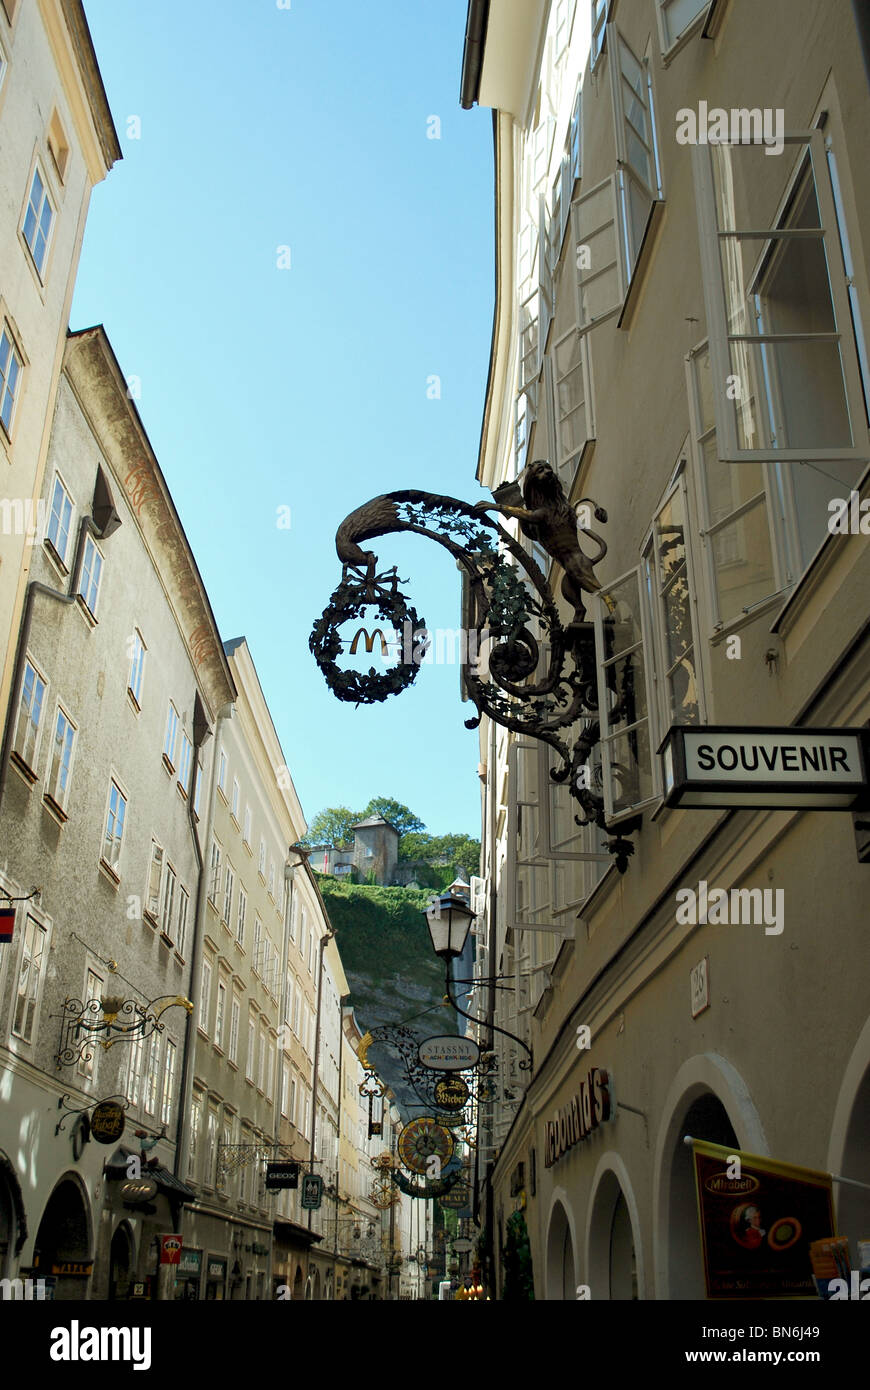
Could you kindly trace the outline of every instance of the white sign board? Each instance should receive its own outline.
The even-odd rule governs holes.
[[[740,728],[673,726],[661,748],[667,804],[681,806],[852,809],[867,796],[866,731],[859,729]]]

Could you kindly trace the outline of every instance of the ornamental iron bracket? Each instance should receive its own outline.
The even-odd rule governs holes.
[[[163,1032],[165,1028],[160,1016],[169,1008],[180,1005],[190,1014],[194,1005],[183,996],[161,996],[144,1006],[134,1000],[105,995],[102,999],[77,1000],[69,996],[64,999],[62,1013],[51,1017],[61,1017],[60,1040],[56,1060],[57,1068],[94,1060],[94,1047],[99,1046],[107,1050],[118,1042],[131,1042],[146,1038],[155,1032]]]
[[[599,772],[589,761],[600,737],[594,627],[587,619],[583,595],[603,589],[593,569],[607,554],[607,543],[583,522],[592,513],[599,523],[607,523],[607,511],[587,499],[572,506],[552,466],[538,459],[526,469],[522,491],[515,482],[494,490],[495,501],[473,505],[455,498],[408,489],[378,496],[349,514],[336,532],[336,550],[343,567],[341,580],[311,634],[308,644],[331,690],[340,699],[358,704],[381,702],[414,682],[429,641],[424,625],[401,591],[396,569],[380,572],[376,554],[362,549],[360,542],[404,531],[428,537],[450,553],[465,576],[468,600],[464,684],[478,714],[465,725],[475,729],[484,714],[509,731],[548,743],[562,761],[549,775],[557,783],[566,783],[579,808],[578,825],[596,824],[609,836],[607,848],[622,873],[635,847],[628,836],[641,826],[640,816],[611,829],[606,822]],[[347,643],[340,630],[344,623],[361,620],[367,609],[396,632],[403,659],[379,671],[342,669],[337,662]],[[543,549],[561,569],[561,596],[574,610],[567,624],[560,619],[555,595],[537,561],[487,511],[518,521],[523,535]],[[632,662],[618,673],[611,664],[604,675],[613,702],[609,716],[629,728],[634,724],[635,670]],[[580,546],[581,536],[595,542],[599,552],[591,559]],[[629,777],[630,769],[613,764],[615,777]],[[377,630],[366,638],[366,651],[372,651]]]

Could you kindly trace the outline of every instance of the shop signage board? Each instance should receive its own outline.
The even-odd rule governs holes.
[[[694,1139],[692,1143],[701,1245],[708,1299],[745,1299],[817,1297],[811,1269],[810,1242],[834,1235],[831,1175]]]
[[[719,809],[723,808],[853,810],[868,805],[868,767],[870,763],[870,730],[862,728],[826,729],[756,726],[672,726],[658,751],[662,762],[665,806]]]
[[[52,1276],[77,1277],[87,1278],[93,1273],[93,1261],[77,1261],[71,1260],[53,1264],[51,1270]]]
[[[156,1181],[148,1176],[137,1179],[130,1179],[123,1182],[120,1188],[120,1196],[125,1203],[135,1205],[150,1201],[157,1193],[158,1189]]]
[[[443,1072],[469,1070],[477,1065],[480,1055],[480,1050],[474,1039],[453,1035],[438,1035],[424,1040],[419,1044],[418,1055],[420,1063],[430,1069]]]
[[[469,1096],[469,1089],[467,1084],[461,1077],[446,1074],[437,1081],[434,1088],[434,1096],[437,1108],[449,1111],[460,1111],[465,1105]]]
[[[316,1174],[306,1174],[302,1176],[301,1197],[301,1208],[309,1210],[316,1210],[320,1208],[322,1202],[323,1180],[321,1176]]]
[[[452,1245],[454,1251],[458,1254],[469,1253],[473,1248],[473,1244],[472,1240],[466,1237],[458,1237],[453,1240]]]
[[[267,1190],[293,1189],[298,1188],[299,1182],[300,1166],[298,1162],[285,1162],[267,1162],[265,1184]]]
[[[181,1234],[172,1234],[161,1234],[159,1238],[160,1244],[160,1265],[179,1265],[183,1243]]]
[[[181,1275],[199,1276],[201,1272],[202,1258],[202,1250],[182,1249],[177,1272]]]
[[[13,908],[0,908],[0,944],[10,943],[13,939],[16,910]]]
[[[91,1137],[97,1142],[106,1145],[116,1143],[123,1135],[126,1119],[124,1108],[116,1101],[102,1101],[96,1105],[91,1113],[90,1122]]]

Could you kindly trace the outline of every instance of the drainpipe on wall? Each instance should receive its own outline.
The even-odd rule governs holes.
[[[188,807],[200,871],[197,888],[189,995],[194,1007],[186,1021],[178,1106],[174,1171],[177,1178],[185,1182],[190,1147],[190,1131],[189,1114],[193,1088],[195,1039],[201,994],[201,968],[202,941],[207,893],[207,866],[193,818],[193,797],[189,797]],[[217,771],[223,722],[233,716],[234,704],[228,703],[218,712],[215,729],[215,744],[209,790],[205,840],[206,845],[210,844],[213,830],[216,793]],[[194,768],[198,766],[197,760],[199,751],[208,735],[204,734],[195,746]]]

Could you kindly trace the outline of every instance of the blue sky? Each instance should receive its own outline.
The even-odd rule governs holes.
[[[287,10],[273,0],[86,0],[85,8],[125,158],[93,194],[71,320],[74,329],[103,322],[124,372],[142,383],[138,406],[191,542],[224,639],[246,635],[306,815],[338,802],[359,809],[373,795],[393,796],[411,806],[434,833],[480,831],[477,735],[462,726],[474,707],[460,704],[457,667],[425,665],[412,688],[382,705],[355,709],[330,694],[308,650],[308,635],[340,576],[333,535],[344,514],[380,492],[414,486],[477,500],[482,494],[474,476],[488,362],[493,297],[493,205],[491,113],[461,110],[457,102],[467,0],[292,0]],[[382,563],[397,563],[411,601],[431,628],[459,626],[459,578],[449,557],[423,538],[403,537],[375,545]],[[277,527],[278,507],[290,507],[290,529]],[[442,398],[428,398],[427,381],[437,374]]]

